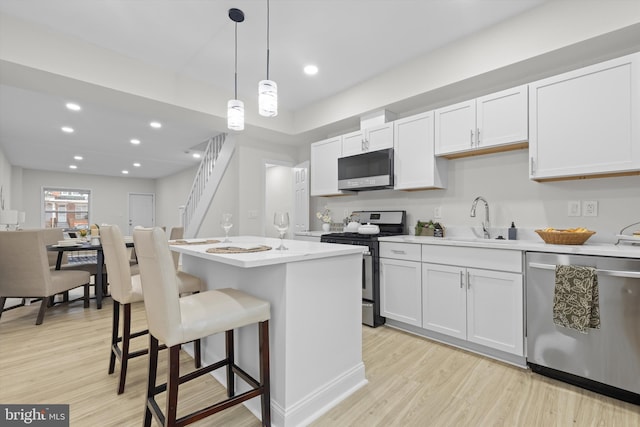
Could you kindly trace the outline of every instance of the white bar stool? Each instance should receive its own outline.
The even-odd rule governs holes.
[[[269,360],[269,333],[270,303],[235,289],[225,289],[211,290],[183,297],[179,296],[178,281],[171,253],[168,247],[165,233],[159,228],[147,229],[135,229],[133,235],[140,268],[142,285],[145,296],[145,305],[150,335],[149,372],[144,425],[150,427],[152,417],[165,426],[187,425],[255,397],[261,396],[262,426],[271,426]],[[178,386],[222,367],[226,367],[227,379],[227,399],[177,419]],[[199,339],[225,331],[226,356],[223,360],[181,376],[179,372],[179,352],[181,344]],[[260,381],[256,380],[234,363],[234,329],[258,322]],[[156,386],[159,340],[169,348],[167,383]],[[234,385],[234,374],[246,381],[253,388],[236,396]],[[155,396],[167,390],[165,413],[159,408]]]

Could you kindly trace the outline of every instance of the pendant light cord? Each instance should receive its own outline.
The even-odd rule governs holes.
[[[270,13],[269,0],[267,0],[267,52],[267,74],[266,79],[269,80],[269,72],[270,52],[270,44],[269,40],[270,28]]]
[[[234,99],[238,100],[237,99],[237,22],[235,22],[235,49],[234,70]]]

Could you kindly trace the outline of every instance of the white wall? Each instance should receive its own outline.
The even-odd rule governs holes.
[[[91,190],[90,222],[99,224],[105,223],[118,225],[123,231],[128,229],[128,196],[129,192],[148,193],[155,193],[155,180],[130,178],[110,177],[71,173],[63,173],[26,169],[22,169],[20,175],[22,179],[22,208],[26,213],[26,219],[25,228],[41,228],[41,198],[43,186],[54,187]]]
[[[11,204],[12,182],[11,176],[12,172],[11,170],[11,166],[6,157],[3,151],[0,146],[0,186],[2,189],[2,200],[4,203],[4,209],[8,209],[13,208]],[[0,204],[0,210],[2,207]]]
[[[490,207],[490,219],[494,227],[508,227],[513,220],[519,228],[555,227],[562,228],[582,226],[597,231],[603,238],[605,234],[615,234],[623,227],[640,220],[640,176],[636,176],[539,183],[528,179],[528,149],[509,152],[449,160],[449,185],[447,189],[410,192],[387,190],[364,192],[336,198],[320,197],[312,198],[311,211],[313,215],[327,204],[336,218],[341,218],[344,210],[407,210],[408,231],[412,234],[416,220],[432,220],[434,208],[440,205],[442,212],[441,222],[446,226],[478,226],[485,212],[480,208],[476,218],[470,218],[471,203],[476,196],[481,195],[488,200]],[[594,200],[599,202],[598,217],[567,217],[567,200]],[[310,229],[320,230],[320,222],[312,215]]]
[[[267,167],[265,172],[266,176],[265,209],[265,235],[269,237],[279,237],[279,234],[273,225],[274,215],[275,211],[281,211],[289,213],[291,227],[287,232],[286,236],[292,236],[293,220],[293,202],[292,197],[293,193],[292,182],[292,167],[284,166],[272,165],[274,166]]]

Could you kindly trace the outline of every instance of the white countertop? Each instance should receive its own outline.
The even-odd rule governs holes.
[[[275,250],[280,244],[280,239],[254,236],[232,236],[229,243],[202,244],[192,245],[173,245],[169,243],[172,250],[189,255],[239,267],[246,268],[280,264],[354,254],[362,254],[367,248],[363,246],[346,245],[290,240],[284,239],[284,246],[290,249],[285,251]],[[231,254],[207,253],[206,250],[213,247],[237,246],[242,247],[257,246],[266,245],[273,248],[267,251]],[[215,239],[222,241],[223,237],[184,239],[188,241],[199,241]]]
[[[296,235],[301,236],[320,237],[325,234],[327,234],[335,232],[336,231],[327,231],[329,232],[323,231],[299,231],[294,233]]]
[[[438,238],[434,237],[403,235],[404,236],[381,237],[378,241],[385,242],[423,244],[457,246],[502,249],[524,251],[531,251],[588,255],[607,256],[640,259],[640,246],[636,246],[623,243],[616,245],[608,243],[589,243],[588,241],[582,245],[559,245],[547,244],[542,241],[524,240],[505,240],[453,237]]]

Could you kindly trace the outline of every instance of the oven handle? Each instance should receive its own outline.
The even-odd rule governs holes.
[[[640,278],[640,272],[630,271],[622,271],[612,270],[596,269],[596,273],[599,275],[615,277],[630,278]],[[528,263],[529,267],[532,268],[547,270],[555,270],[556,265],[549,264],[533,263]]]

